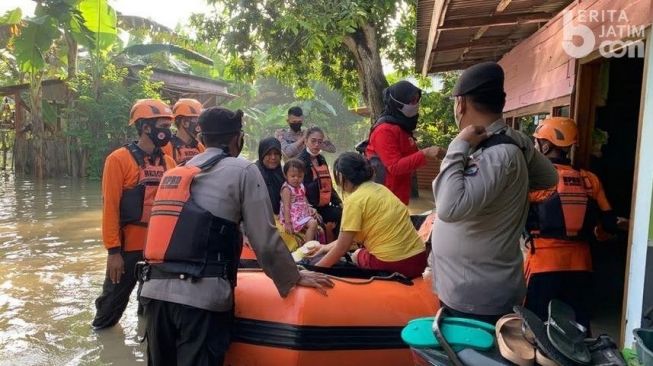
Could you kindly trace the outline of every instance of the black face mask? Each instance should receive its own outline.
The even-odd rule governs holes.
[[[290,129],[295,132],[297,132],[301,131],[302,123],[290,123]]]
[[[188,128],[185,128],[187,133],[197,139],[198,133],[199,135],[200,129],[199,124],[196,122],[190,122]]]
[[[172,134],[170,128],[158,128],[154,126],[151,126],[150,133],[149,131],[148,136],[156,147],[162,147],[166,145],[170,141]]]

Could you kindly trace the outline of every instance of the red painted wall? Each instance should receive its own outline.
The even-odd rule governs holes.
[[[506,73],[505,87],[507,95],[506,112],[571,94],[575,80],[575,59],[571,58],[563,49],[563,12],[554,17],[543,27],[508,53],[499,61]],[[624,39],[618,34],[600,35],[610,29],[620,32],[616,26],[628,25],[633,26],[650,25],[653,21],[653,0],[578,0],[566,8],[574,14],[574,25],[583,24],[591,28],[597,39],[596,50],[601,41]],[[627,22],[620,18],[621,10],[625,11]],[[592,10],[597,12],[596,17],[590,20]],[[609,10],[616,10],[611,20]],[[584,22],[579,21],[579,16],[584,16]]]

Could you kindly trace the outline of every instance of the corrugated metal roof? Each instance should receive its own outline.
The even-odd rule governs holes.
[[[521,41],[535,32],[550,19],[570,4],[574,0],[418,0],[417,13],[417,32],[416,71],[429,73],[449,70],[462,69],[472,64],[484,61],[497,60]],[[428,55],[428,67],[424,68],[424,59]],[[429,42],[432,46],[429,53]]]

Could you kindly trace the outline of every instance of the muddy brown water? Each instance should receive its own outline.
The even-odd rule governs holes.
[[[136,305],[134,295],[119,325],[111,329],[97,332],[89,327],[95,312],[94,301],[100,292],[105,270],[106,253],[101,242],[101,212],[100,181],[50,180],[39,182],[0,174],[0,365],[128,365],[145,364],[145,347],[137,341],[141,323],[136,315]]]
[[[142,365],[146,363],[145,346],[137,341],[142,333],[143,320],[136,316],[135,294],[118,325],[110,329],[96,332],[91,329],[90,324],[95,312],[94,301],[100,292],[105,270],[106,252],[101,243],[101,205],[100,182],[63,179],[41,181],[15,178],[11,175],[0,175],[0,365]],[[432,199],[427,192],[421,192],[421,198],[411,200],[411,210],[415,213],[432,208]]]

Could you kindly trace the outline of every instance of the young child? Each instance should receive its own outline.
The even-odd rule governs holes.
[[[288,233],[301,232],[305,231],[305,237],[306,241],[313,240],[320,231],[315,209],[310,206],[307,200],[303,183],[305,167],[304,163],[298,159],[290,159],[283,165],[283,170],[286,180],[281,189],[281,204],[279,217],[281,223]]]

